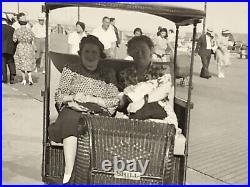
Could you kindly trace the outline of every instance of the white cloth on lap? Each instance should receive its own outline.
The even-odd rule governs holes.
[[[131,85],[124,89],[124,94],[128,96],[133,102],[135,102],[143,98],[144,96],[144,95],[148,94],[163,84],[167,87],[167,91],[166,89],[167,94],[169,94],[171,90],[171,76],[170,74],[166,74],[154,80],[149,80],[145,82],[141,82],[136,85]]]

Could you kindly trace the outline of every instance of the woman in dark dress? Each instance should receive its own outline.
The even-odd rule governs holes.
[[[116,82],[115,73],[110,69],[99,68],[99,60],[105,56],[103,52],[104,48],[103,44],[95,36],[89,35],[81,40],[79,53],[82,64],[70,65],[64,67],[56,94],[55,95],[55,99],[60,112],[55,124],[49,127],[49,139],[58,143],[63,142],[65,161],[65,171],[63,181],[63,183],[67,183],[70,179],[74,164],[77,145],[77,128],[81,114],[89,107],[91,106],[92,110],[98,110],[99,115],[111,116],[114,112],[117,106],[119,101],[117,97],[118,93],[117,87],[115,86]]]

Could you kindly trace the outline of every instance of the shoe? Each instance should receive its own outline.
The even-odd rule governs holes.
[[[219,73],[218,78],[225,78],[225,76],[221,74],[220,75]]]
[[[32,80],[33,79],[29,80],[29,85],[33,85],[33,81]]]
[[[10,84],[14,84],[15,80],[15,76],[13,75],[11,75],[10,78]]]
[[[23,85],[26,85],[26,80],[24,80],[20,83]]]
[[[202,78],[208,79],[212,77],[210,76],[208,76],[200,75],[201,79]]]

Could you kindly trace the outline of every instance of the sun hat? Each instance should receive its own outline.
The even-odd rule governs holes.
[[[38,20],[45,20],[45,15],[42,13],[40,13],[38,17]]]
[[[222,29],[222,34],[230,34],[230,33],[229,29]]]

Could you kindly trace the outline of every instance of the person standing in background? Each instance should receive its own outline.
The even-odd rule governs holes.
[[[158,27],[157,36],[161,35],[160,34],[160,30],[162,29],[162,26],[160,26]]]
[[[115,25],[115,18],[110,18],[111,27],[112,26],[113,26],[116,37],[116,46],[114,48],[114,58],[116,58],[117,54],[117,47],[118,49],[121,42],[119,35],[119,32],[116,26]]]
[[[134,36],[139,36],[143,35],[142,29],[137,27],[138,28],[135,28],[133,32]]]
[[[19,23],[21,27],[15,30],[13,36],[13,40],[14,42],[18,42],[15,54],[14,55],[14,59],[17,67],[22,73],[22,79],[23,79],[21,84],[26,85],[26,82],[25,73],[28,73],[28,81],[29,85],[33,85],[32,75],[32,71],[34,71],[36,66],[35,52],[35,48],[33,44],[32,44],[34,40],[35,36],[31,29],[30,29],[26,26],[28,22],[25,15],[21,17],[20,16]]]
[[[2,13],[2,82],[6,84],[8,82],[7,79],[7,63],[8,65],[8,66],[10,74],[10,84],[14,84],[14,79],[16,75],[16,69],[14,60],[14,56],[13,58],[16,49],[16,45],[13,40],[13,36],[15,29],[8,24],[8,20],[6,14]]]
[[[201,58],[202,64],[202,68],[200,73],[200,77],[202,78],[206,78],[207,79],[211,78],[211,76],[209,72],[209,67],[212,51],[212,46],[214,35],[213,29],[212,28],[208,28],[206,34],[201,35],[199,39],[198,40],[197,45],[195,51],[195,53],[198,53]]]
[[[92,35],[96,36],[101,42],[104,46],[104,51],[108,59],[114,57],[114,53],[113,55],[115,44],[116,46],[116,36],[113,28],[110,27],[110,18],[106,16],[102,18],[102,23],[101,27],[97,27],[93,32]]]
[[[44,67],[45,62],[43,62],[44,60],[43,56],[45,55],[45,43],[46,33],[45,18],[44,14],[41,13],[38,18],[38,23],[37,23],[33,26],[32,31],[34,33],[35,37],[34,44],[35,42],[36,50],[36,67],[35,72],[37,72],[37,69],[40,67]],[[44,71],[43,69],[43,73],[45,73]],[[41,60],[43,59],[43,61]]]
[[[21,27],[21,25],[19,23],[20,18],[24,16],[26,16],[26,14],[22,12],[16,15],[16,20],[12,25],[12,26],[15,30]],[[27,28],[31,29],[31,24],[28,22],[26,26]]]
[[[230,42],[229,41],[229,36],[230,34],[229,30],[225,29],[223,30],[222,31],[220,37],[219,35],[216,41],[217,46],[216,53],[216,60],[217,64],[218,78],[225,78],[225,68],[231,64],[230,59],[230,54],[228,48]]]
[[[88,36],[85,33],[85,24],[82,22],[78,21],[77,23],[76,21],[76,31],[73,32],[69,34],[68,39],[69,49],[69,53],[72,54],[78,54],[79,49],[79,45],[82,38]]]
[[[168,41],[168,32],[166,28],[161,28],[159,31],[159,35],[155,38],[154,43],[154,53],[152,57],[155,61],[160,62],[165,62],[170,61],[170,55],[173,55],[173,52],[174,50]]]
[[[115,18],[110,18],[110,22],[111,24],[114,28],[114,30],[116,37],[117,41],[116,39],[116,47],[120,48],[119,47],[119,45],[121,42],[119,35],[119,32],[116,26],[115,25]]]

